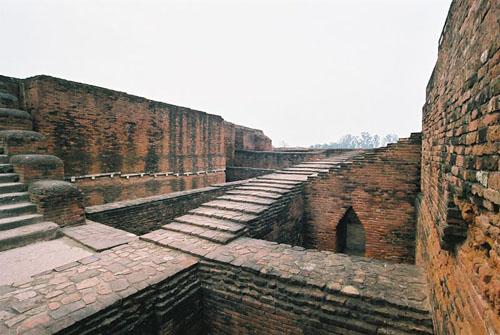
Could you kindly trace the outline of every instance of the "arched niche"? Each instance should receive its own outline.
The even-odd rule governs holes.
[[[336,252],[359,256],[365,256],[365,247],[366,243],[365,238],[365,230],[358,217],[352,207],[350,207],[336,226]]]

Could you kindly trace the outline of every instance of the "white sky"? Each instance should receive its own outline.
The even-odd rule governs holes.
[[[2,34],[2,46],[0,54],[0,74],[22,78],[40,74],[45,74],[104,87],[220,115],[229,121],[261,129],[272,138],[275,145],[307,145],[334,141],[344,134],[365,131],[382,134],[395,133],[403,137],[421,129],[421,108],[425,99],[425,88],[436,60],[438,41],[451,0],[249,0],[174,1],[74,0],[0,0],[0,30]]]

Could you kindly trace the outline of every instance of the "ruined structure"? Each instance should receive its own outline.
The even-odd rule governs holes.
[[[423,109],[422,132],[375,150],[277,150],[262,131],[229,123],[218,116],[97,87],[45,76],[20,79],[0,76],[0,334],[349,334],[496,334],[500,332],[499,212],[500,188],[498,159],[500,142],[498,20],[500,12],[496,2],[454,0],[439,43],[439,57],[427,88],[427,99]]]

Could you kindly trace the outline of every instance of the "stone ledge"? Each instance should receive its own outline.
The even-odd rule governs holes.
[[[0,108],[0,118],[13,118],[29,120],[31,121],[31,116],[28,112],[21,110],[9,108]]]
[[[62,160],[55,156],[50,155],[32,154],[23,154],[21,155],[15,155],[11,157],[10,161],[14,168],[15,173],[19,175],[20,182],[24,183],[28,183],[43,179],[53,179],[62,180],[64,175],[64,165]]]

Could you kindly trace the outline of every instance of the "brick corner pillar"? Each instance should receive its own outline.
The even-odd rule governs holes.
[[[10,162],[13,166],[15,173],[19,175],[19,181],[22,183],[30,183],[39,180],[47,179],[62,180],[64,176],[64,165],[62,160],[55,156],[49,155],[28,154],[24,155],[15,155],[11,157]]]
[[[81,224],[85,223],[85,210],[82,192],[73,184],[59,180],[44,180],[31,183],[29,187],[30,200],[37,205],[37,212],[43,215],[45,220],[55,222],[61,227]]]

